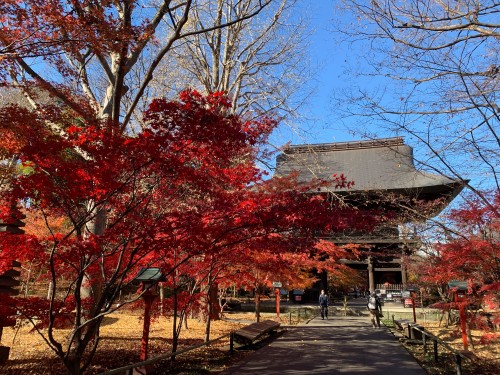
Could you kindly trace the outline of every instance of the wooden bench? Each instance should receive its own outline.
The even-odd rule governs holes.
[[[247,326],[241,328],[233,332],[232,336],[235,341],[241,344],[248,344],[250,345],[261,338],[265,335],[273,331],[275,331],[280,327],[280,323],[270,320],[265,320],[265,321],[253,323]]]

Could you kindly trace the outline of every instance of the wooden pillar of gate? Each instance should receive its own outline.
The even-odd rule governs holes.
[[[373,258],[372,256],[369,256],[367,262],[368,260],[368,267],[367,265],[368,272],[369,288],[369,292],[371,293],[375,291],[374,275]]]

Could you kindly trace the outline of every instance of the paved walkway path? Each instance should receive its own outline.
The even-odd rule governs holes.
[[[319,375],[323,374],[404,375],[425,375],[426,373],[386,328],[372,328],[368,317],[343,317],[335,316],[327,320],[323,320],[319,317],[313,319],[307,323],[297,326],[286,327],[286,332],[280,337],[269,345],[249,355],[240,364],[225,371],[224,375],[248,374],[257,375],[286,374],[298,375],[302,374]]]

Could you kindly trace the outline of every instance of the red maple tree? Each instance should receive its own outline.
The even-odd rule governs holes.
[[[19,298],[1,302],[15,305],[21,317],[30,321],[64,363],[70,373],[81,373],[88,367],[99,342],[99,327],[105,315],[118,309],[116,302],[120,294],[142,267],[160,267],[167,278],[177,271],[188,274],[207,272],[200,259],[223,259],[237,253],[241,268],[257,263],[257,257],[285,260],[295,253],[299,257],[312,251],[320,235],[344,229],[348,226],[368,228],[374,225],[376,218],[368,213],[335,204],[310,191],[322,181],[299,187],[293,178],[264,181],[262,172],[254,165],[260,146],[276,125],[275,121],[265,118],[246,122],[227,111],[229,103],[223,95],[215,94],[204,96],[192,91],[183,92],[178,101],[155,100],[143,117],[149,127],[134,137],[114,132],[107,122],[83,120],[66,108],[47,106],[46,110],[33,112],[14,106],[2,108],[0,128],[24,140],[12,151],[30,172],[12,176],[7,189],[1,192],[6,201],[29,201],[31,210],[67,219],[67,226],[51,227],[51,221],[46,222],[50,235],[18,235],[0,234],[0,267],[7,267],[12,259],[26,261],[35,257],[47,268],[47,276],[55,287],[47,300],[39,298]],[[61,324],[70,324],[73,332],[68,343],[59,341],[52,333]],[[95,225],[95,216],[106,211],[106,226],[97,235],[87,227]],[[83,295],[84,286],[92,279],[91,295]],[[56,123],[64,132],[55,134],[49,123]],[[66,283],[59,288],[63,276]]]
[[[447,301],[434,305],[445,310],[468,308],[467,322],[483,329],[488,333],[493,325],[500,322],[498,311],[500,304],[500,192],[484,193],[484,196],[492,197],[487,205],[484,200],[469,195],[459,208],[451,210],[447,217],[450,224],[450,229],[446,231],[446,237],[434,246],[434,252],[423,265],[423,281],[445,288],[451,282],[462,281],[468,284],[467,290],[463,292],[464,298],[458,301],[454,297],[457,291],[452,282]]]

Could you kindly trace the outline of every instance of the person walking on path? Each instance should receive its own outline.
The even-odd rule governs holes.
[[[328,297],[322,289],[319,298],[319,302],[321,317],[323,320],[326,316],[326,319],[328,319]]]
[[[371,292],[369,298],[368,296],[367,306],[369,310],[373,327],[381,327],[380,322],[380,317],[382,317],[382,308],[381,303],[379,298],[376,294],[375,292]]]

